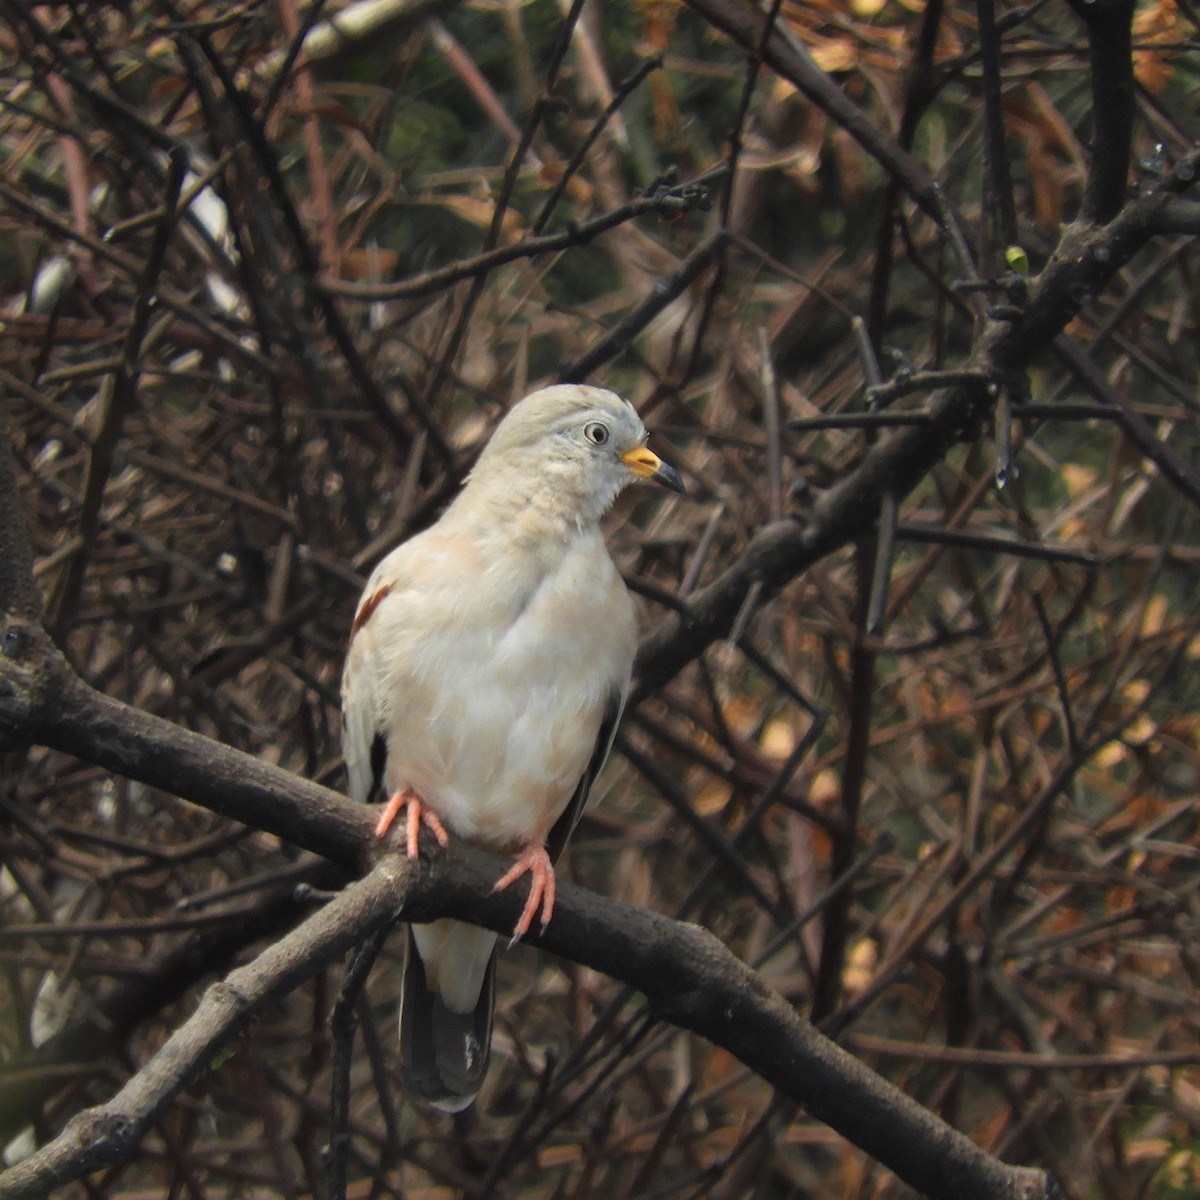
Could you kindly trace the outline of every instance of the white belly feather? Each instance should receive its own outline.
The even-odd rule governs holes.
[[[412,788],[432,806],[452,833],[503,852],[533,838],[542,842],[570,799],[593,753],[599,727],[614,693],[625,687],[636,643],[632,601],[595,532],[578,536],[526,578],[498,577],[479,556],[478,588],[457,590],[453,609],[445,597],[399,583],[364,627],[351,652],[367,669],[381,672],[374,694],[382,703],[377,726],[387,730],[386,785],[389,793]],[[418,558],[445,553],[433,540],[402,547]]]

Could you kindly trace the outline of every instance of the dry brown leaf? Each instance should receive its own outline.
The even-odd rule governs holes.
[[[443,195],[426,195],[413,198],[408,202],[443,208],[471,224],[483,229],[490,229],[495,210],[492,199],[471,196],[447,194]],[[519,213],[510,208],[505,211],[501,225],[501,235],[507,240],[514,240],[523,230],[523,221]]]
[[[842,984],[848,998],[852,999],[862,993],[871,985],[878,960],[878,944],[873,938],[863,938],[856,942],[849,952],[842,976]]]
[[[1133,57],[1135,76],[1140,84],[1152,93],[1161,93],[1175,74],[1174,58],[1183,52],[1178,43],[1186,40],[1190,31],[1180,17],[1176,0],[1155,0],[1155,2],[1137,12],[1133,21],[1133,35],[1135,46]]]
[[[694,805],[696,812],[702,816],[709,817],[713,816],[724,810],[733,794],[733,785],[725,780],[713,777],[709,779],[696,794]]]
[[[820,68],[828,73],[848,71],[857,66],[859,59],[859,52],[853,40],[848,37],[825,40],[810,46],[810,51],[814,60]]]

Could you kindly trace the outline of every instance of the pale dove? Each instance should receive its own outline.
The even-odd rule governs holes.
[[[598,521],[627,483],[640,475],[682,492],[678,473],[646,448],[647,432],[632,405],[610,391],[579,384],[540,389],[516,405],[500,423],[459,495],[436,524],[393,550],[374,570],[357,608],[343,680],[343,751],[353,798],[388,802],[377,826],[380,837],[405,807],[408,854],[415,857],[421,823],[445,845],[448,833],[517,859],[496,890],[529,873],[530,893],[513,937],[526,933],[540,908],[543,928],[554,910],[554,861],[584,808],[590,784],[607,757],[630,678],[636,642],[633,604],[601,537]],[[495,933],[458,922],[441,920],[410,927],[399,1019],[403,1076],[407,1092],[452,1112],[470,1105],[482,1082],[488,1061],[492,1025]]]

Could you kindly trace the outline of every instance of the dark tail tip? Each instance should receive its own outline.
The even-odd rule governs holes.
[[[447,1007],[427,986],[423,965],[410,931],[404,972],[400,1018],[401,1068],[404,1088],[410,1096],[448,1112],[462,1111],[472,1103],[483,1082],[489,1062],[494,1002],[495,958],[491,960],[478,1003],[470,1013],[457,1013]]]

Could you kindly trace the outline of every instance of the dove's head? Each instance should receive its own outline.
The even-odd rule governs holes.
[[[527,494],[550,493],[565,506],[577,508],[579,518],[598,519],[624,487],[635,478],[648,478],[682,494],[684,487],[678,472],[646,447],[648,433],[632,404],[609,390],[578,384],[562,384],[538,390],[515,405],[500,423],[471,474],[471,485],[496,486],[506,481]]]

